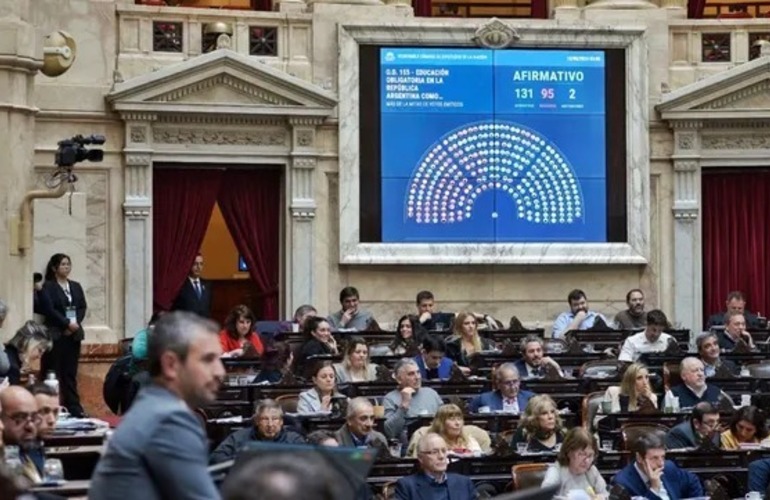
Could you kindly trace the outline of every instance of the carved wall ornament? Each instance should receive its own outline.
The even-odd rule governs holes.
[[[702,139],[702,146],[704,149],[719,150],[731,149],[744,150],[770,149],[770,135],[751,134],[749,135],[710,136],[704,136]]]
[[[508,47],[520,39],[516,30],[497,18],[493,18],[477,29],[472,39],[477,45],[492,49],[500,49]]]
[[[312,221],[315,217],[315,208],[307,207],[296,208],[292,208],[291,211],[292,218],[297,221]]]
[[[684,222],[695,222],[698,218],[699,212],[699,208],[673,208],[673,214],[675,219]]]
[[[149,217],[150,213],[150,209],[139,209],[132,207],[124,207],[124,217],[134,219],[141,218],[145,218]]]
[[[216,42],[216,50],[223,49],[231,49],[232,41],[231,36],[227,34],[222,34],[217,37]]]
[[[674,170],[677,172],[689,173],[693,173],[697,171],[698,167],[698,162],[694,160],[675,160],[674,163]]]
[[[153,130],[153,139],[156,143],[167,144],[191,144],[214,145],[250,146],[281,146],[286,144],[286,131],[281,129],[267,130],[220,130],[184,128],[162,128]]]
[[[694,134],[688,133],[683,133],[678,135],[678,148],[682,150],[690,150],[694,148],[695,138]]]
[[[310,147],[313,143],[313,132],[309,130],[304,130],[297,132],[297,145],[304,147]]]
[[[146,165],[150,165],[151,161],[151,155],[147,154],[126,154],[126,164],[129,165],[139,166]]]
[[[293,159],[292,164],[293,168],[298,169],[311,169],[316,167],[317,162],[316,158],[312,157],[299,157]]]
[[[770,99],[767,94],[770,89],[770,81],[765,80],[705,103],[696,107],[696,109],[707,109],[744,108],[765,107],[770,103]]]
[[[144,127],[138,126],[131,126],[130,129],[130,138],[131,142],[136,143],[142,143],[146,142],[146,132]]]
[[[151,100],[155,102],[171,102],[178,101],[185,97],[206,91],[211,88],[218,86],[224,86],[251,97],[254,102],[276,105],[297,105],[298,103],[291,101],[283,96],[274,93],[233,76],[225,74],[220,74],[183,87],[182,87],[158,96]]]

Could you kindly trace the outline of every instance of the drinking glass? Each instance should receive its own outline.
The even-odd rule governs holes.
[[[62,461],[59,459],[49,458],[45,460],[44,469],[44,480],[47,482],[56,482],[64,480],[64,474]]]

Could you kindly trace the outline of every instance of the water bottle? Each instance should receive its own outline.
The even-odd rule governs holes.
[[[44,383],[48,386],[55,390],[58,395],[59,389],[59,382],[56,377],[55,371],[48,371]]]
[[[22,475],[24,467],[21,458],[20,454],[20,450],[18,446],[10,445],[6,445],[4,453],[4,459],[6,467],[8,468],[12,475]]]

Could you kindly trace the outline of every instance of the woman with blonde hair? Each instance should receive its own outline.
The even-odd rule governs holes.
[[[534,452],[547,452],[556,451],[557,445],[561,445],[564,437],[564,427],[555,402],[549,395],[534,395],[529,401],[520,421],[516,432],[512,440],[512,446],[516,447],[518,443],[527,443],[527,451]]]
[[[472,313],[466,312],[460,312],[455,317],[452,336],[448,339],[446,344],[447,350],[447,357],[456,362],[458,366],[464,367],[468,367],[470,358],[474,354],[479,353],[483,351],[494,350],[494,343],[491,341],[480,336],[478,330],[478,322],[476,318]]]
[[[0,375],[6,377],[11,385],[22,385],[22,375],[27,375],[34,372],[36,363],[44,354],[52,349],[52,341],[49,333],[45,327],[29,319],[18,331],[14,336],[5,346],[5,352],[8,356],[9,366],[8,370]]]
[[[611,412],[635,412],[647,405],[657,408],[658,406],[657,396],[651,389],[649,378],[649,372],[646,366],[641,363],[632,363],[626,370],[623,375],[620,386],[611,386],[606,389],[604,400],[611,402]]]
[[[338,384],[339,383],[371,382],[376,380],[377,376],[377,365],[369,362],[369,354],[368,347],[365,340],[361,337],[350,337],[345,346],[343,362],[334,364],[334,368]]]
[[[477,440],[470,433],[468,427],[464,425],[464,417],[461,409],[456,404],[446,404],[439,407],[430,426],[420,428],[413,435],[408,446],[408,456],[417,457],[417,445],[422,437],[429,433],[435,433],[439,435],[446,441],[449,452],[456,455],[469,455],[482,452],[482,447]]]
[[[557,494],[564,496],[575,490],[586,492],[593,499],[602,499],[608,496],[607,486],[605,481],[594,464],[595,459],[598,452],[595,439],[588,431],[581,427],[576,427],[567,432],[557,457],[557,462],[548,467],[541,487],[560,484],[560,489]]]

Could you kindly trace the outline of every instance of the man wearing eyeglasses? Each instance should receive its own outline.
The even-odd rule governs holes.
[[[719,448],[721,443],[720,439],[719,426],[720,417],[718,409],[708,402],[701,402],[694,406],[690,419],[677,425],[667,432],[666,439],[666,449],[696,448],[701,446],[705,442],[709,440],[714,447]]]
[[[19,455],[23,465],[23,475],[34,483],[42,482],[45,461],[45,457],[43,448],[38,440],[38,431],[37,426],[40,420],[37,403],[34,396],[25,388],[18,386],[11,386],[0,392],[0,405],[3,409],[1,417],[3,429],[3,441],[6,446],[19,446]]]
[[[521,382],[519,373],[516,367],[513,363],[504,363],[495,371],[496,390],[488,392],[482,393],[471,401],[469,408],[472,413],[479,413],[479,409],[483,407],[486,411],[495,412],[501,412],[515,414],[521,413],[526,407],[529,400],[535,394],[526,390],[520,389]]]
[[[395,495],[397,500],[473,500],[477,498],[472,481],[468,478],[459,474],[447,473],[448,461],[448,448],[444,439],[436,433],[429,433],[420,439],[418,446],[418,461],[420,465],[421,471],[415,474],[401,478],[396,484]]]

